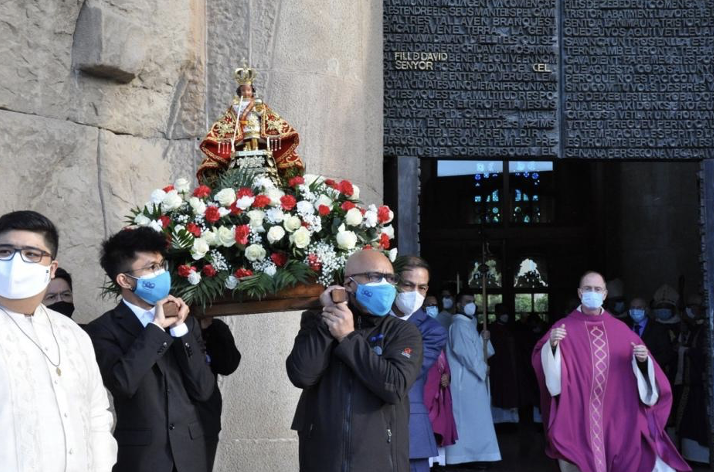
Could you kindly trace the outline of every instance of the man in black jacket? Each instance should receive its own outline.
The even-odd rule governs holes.
[[[642,340],[652,355],[668,377],[672,377],[673,371],[676,367],[676,354],[668,332],[665,326],[650,319],[649,315],[649,308],[647,303],[642,297],[638,297],[631,300],[628,312],[629,318],[628,324],[632,329]]]
[[[114,435],[119,447],[115,472],[206,472],[207,460],[202,425],[194,402],[205,401],[213,394],[215,379],[207,363],[199,323],[193,318],[187,318],[189,307],[180,299],[169,295],[170,279],[164,258],[166,241],[162,234],[147,227],[121,231],[103,242],[101,264],[107,274],[121,289],[122,301],[114,308],[89,324],[86,329],[92,340],[104,383],[113,396],[117,419]],[[176,317],[166,316],[177,310]]]
[[[303,390],[292,425],[299,435],[299,459],[301,472],[391,472],[407,472],[409,468],[409,390],[419,374],[422,361],[422,341],[418,329],[412,324],[387,315],[396,296],[395,279],[391,262],[376,249],[356,252],[346,263],[344,289],[347,293],[347,302],[333,302],[332,292],[343,288],[331,286],[320,296],[323,312],[303,312],[301,327],[286,363],[288,375],[292,383]]]

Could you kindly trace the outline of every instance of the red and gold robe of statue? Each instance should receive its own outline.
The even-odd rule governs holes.
[[[235,135],[234,150],[239,150],[244,140],[243,128],[241,124],[236,126],[236,111],[232,105],[214,124],[200,145],[200,149],[206,156],[200,165],[197,174],[198,181],[203,184],[205,171],[213,170],[222,171],[229,167],[232,152],[231,143]],[[296,151],[299,141],[298,132],[287,122],[265,104],[256,104],[255,107],[261,107],[262,114],[260,122],[260,138],[264,141],[272,140],[273,157],[280,175],[284,175],[289,169],[295,169],[301,174],[304,169],[303,163]],[[245,113],[249,111],[251,107],[247,107]]]

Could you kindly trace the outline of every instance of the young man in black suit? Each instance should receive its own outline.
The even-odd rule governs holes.
[[[215,379],[207,362],[199,324],[194,318],[188,318],[189,307],[180,299],[169,295],[171,282],[164,256],[166,241],[162,234],[147,227],[123,230],[107,239],[103,244],[100,262],[108,277],[120,287],[122,300],[117,306],[88,325],[87,330],[93,342],[104,383],[113,396],[117,419],[114,435],[119,445],[118,460],[112,472],[206,472],[206,444],[203,437],[203,428],[195,403],[207,400],[213,392]],[[172,312],[179,311],[175,317],[168,317]]]

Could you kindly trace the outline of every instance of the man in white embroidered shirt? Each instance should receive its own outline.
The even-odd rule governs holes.
[[[207,400],[213,392],[215,379],[207,363],[199,323],[193,318],[187,318],[190,308],[180,299],[169,295],[171,280],[164,257],[167,244],[164,235],[146,226],[134,229],[127,228],[112,236],[103,243],[100,263],[108,276],[121,291],[122,300],[117,306],[88,325],[86,329],[93,341],[104,383],[113,395],[117,418],[117,426],[114,432],[119,448],[115,472],[206,472],[206,450],[202,425],[195,403]]]
[[[57,267],[58,233],[52,222],[41,214],[31,211],[17,211],[0,216],[0,432],[0,472],[109,472],[116,460],[117,444],[110,432],[113,421],[90,339],[77,324],[65,316],[45,307],[41,303]]]

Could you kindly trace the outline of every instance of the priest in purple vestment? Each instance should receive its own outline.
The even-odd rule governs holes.
[[[532,361],[540,386],[543,421],[547,437],[546,454],[558,460],[562,472],[667,472],[691,470],[676,450],[664,430],[672,402],[671,388],[667,379],[638,336],[623,323],[601,308],[607,293],[603,277],[595,272],[588,272],[581,279],[578,293],[582,304],[552,328],[537,344],[533,352]]]

